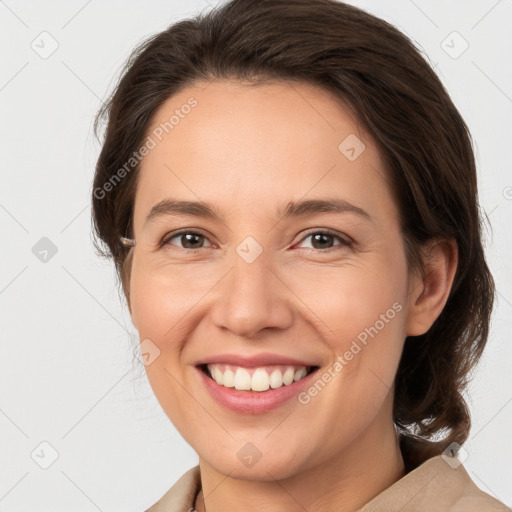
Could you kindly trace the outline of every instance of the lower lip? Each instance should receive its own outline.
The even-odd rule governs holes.
[[[313,371],[305,377],[288,385],[284,385],[275,389],[269,388],[269,390],[262,392],[238,390],[220,385],[213,379],[207,376],[200,367],[195,367],[204,384],[214,399],[224,406],[236,412],[247,414],[261,414],[273,410],[293,397],[297,396],[303,388],[308,386],[318,370]]]

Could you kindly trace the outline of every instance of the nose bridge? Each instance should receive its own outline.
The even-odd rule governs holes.
[[[241,336],[249,337],[254,336],[261,330],[267,327],[285,328],[293,321],[292,307],[289,303],[287,289],[275,275],[276,271],[268,257],[268,253],[252,237],[248,237],[237,247],[233,257],[232,269],[224,279],[213,308],[213,321],[217,326],[226,328]]]

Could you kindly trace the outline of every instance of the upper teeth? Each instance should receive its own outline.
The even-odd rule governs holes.
[[[307,366],[296,367],[292,366],[272,366],[253,368],[246,368],[224,364],[208,364],[207,367],[210,374],[217,383],[226,387],[233,387],[238,390],[266,391],[270,387],[274,389],[284,385],[288,385],[303,378],[307,373]]]

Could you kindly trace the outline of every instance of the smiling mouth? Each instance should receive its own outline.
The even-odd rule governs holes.
[[[274,365],[248,368],[244,367],[220,363],[213,364],[201,364],[197,366],[207,377],[213,380],[223,387],[235,389],[241,391],[265,392],[271,389],[277,389],[284,386],[288,386],[304,378],[319,369],[319,366],[279,365]]]

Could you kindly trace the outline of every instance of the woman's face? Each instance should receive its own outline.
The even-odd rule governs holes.
[[[334,457],[347,457],[392,427],[393,383],[406,334],[411,289],[396,205],[392,197],[381,157],[373,141],[328,93],[311,85],[286,83],[251,86],[237,82],[221,81],[189,87],[168,100],[159,110],[148,131],[148,152],[141,165],[134,210],[134,250],[130,284],[130,312],[144,346],[148,379],[164,411],[202,460],[222,473],[252,479],[283,478],[314,467]],[[204,374],[201,364],[214,361],[226,387]],[[196,207],[173,209],[171,201],[199,203]],[[317,370],[290,384],[288,378],[302,377],[301,366]],[[204,215],[206,203],[219,216]],[[337,202],[337,207],[322,205],[319,201]],[[268,391],[246,390],[248,385]]]

